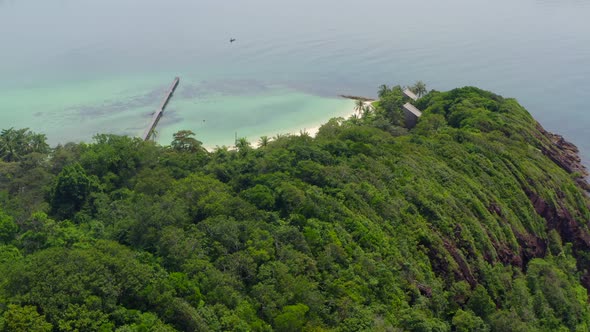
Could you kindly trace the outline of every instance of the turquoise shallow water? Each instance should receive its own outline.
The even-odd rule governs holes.
[[[352,101],[334,97],[322,97],[283,86],[275,86],[252,80],[236,80],[202,81],[183,76],[181,83],[157,128],[157,139],[164,144],[169,143],[174,132],[187,128],[193,130],[207,147],[233,144],[235,136],[246,137],[254,143],[261,135],[273,136],[279,133],[297,133],[301,130],[315,126],[334,116],[345,116],[351,112],[354,106]],[[105,132],[135,136],[141,136],[151,119],[154,111],[160,104],[172,80],[170,74],[154,74],[150,76],[129,77],[75,82],[52,87],[38,87],[5,91],[0,94],[2,102],[2,124],[7,127],[28,127],[47,134],[51,142],[65,142],[73,140],[90,140],[94,134]],[[29,110],[39,110],[34,113]]]
[[[208,0],[124,0],[58,0],[52,1],[0,0],[0,127],[27,127],[46,133],[51,143],[89,139],[98,132],[140,135],[174,76],[181,76],[181,84],[158,130],[161,143],[168,143],[175,129],[192,129],[207,146],[231,144],[235,134],[251,138],[298,130],[348,112],[353,103],[336,97],[340,93],[373,96],[379,84],[410,84],[419,79],[436,89],[443,90],[466,85],[476,85],[519,100],[547,129],[558,132],[579,146],[585,159],[590,160],[590,119],[586,100],[590,87],[590,2],[578,0],[526,0],[522,1],[452,0],[443,2],[428,0],[420,2],[368,0],[362,2],[350,0],[296,1],[252,0],[241,4]],[[229,37],[234,37],[238,40],[230,45]]]

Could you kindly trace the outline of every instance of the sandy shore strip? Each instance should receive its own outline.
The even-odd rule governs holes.
[[[315,137],[319,131],[320,127],[326,123],[331,119],[340,117],[347,120],[356,115],[360,116],[362,111],[359,111],[356,106],[356,101],[351,101],[351,106],[343,111],[333,113],[332,115],[328,117],[320,123],[315,122],[308,125],[295,127],[278,133],[280,135],[301,135],[302,133],[306,133],[312,137]],[[252,147],[259,147],[259,141],[261,136],[255,136],[245,138],[252,144]],[[203,147],[210,152],[220,147],[220,145],[208,145],[204,144]],[[368,106],[373,108],[372,103],[378,100],[363,100],[363,107]],[[276,133],[270,133],[266,135],[272,140],[278,134]],[[235,148],[233,145],[226,145],[231,151]]]
[[[298,135],[304,132],[308,134],[312,137],[315,137],[319,131],[320,127],[330,119],[328,119],[321,124],[311,125],[310,127],[300,128],[294,132],[290,132],[290,134]],[[332,118],[337,117],[341,117],[347,120],[355,115],[360,116],[361,112],[356,108],[356,102],[353,106],[352,110],[346,112],[340,115],[333,116]],[[363,102],[363,107],[367,106],[372,107],[372,103],[377,100],[367,100]]]

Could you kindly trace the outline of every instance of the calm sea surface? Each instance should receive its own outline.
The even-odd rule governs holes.
[[[378,86],[383,83],[407,85],[421,79],[431,88],[442,90],[468,85],[475,85],[519,100],[547,129],[560,133],[579,146],[586,161],[590,156],[590,0],[433,0],[413,1],[383,0],[260,0],[238,1],[198,0],[0,0],[0,128],[23,127],[46,133],[51,143],[88,140],[96,133],[141,134],[174,76],[181,76],[181,84],[158,129],[160,142],[167,144],[177,129],[192,129],[207,146],[232,144],[235,134],[255,140],[258,136],[297,131],[350,112],[353,102],[337,98],[337,94],[375,95]]]

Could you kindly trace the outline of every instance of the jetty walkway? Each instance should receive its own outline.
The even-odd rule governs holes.
[[[146,129],[142,137],[144,141],[147,141],[152,135],[159,121],[162,116],[165,109],[173,95],[173,94],[178,86],[180,81],[179,77],[175,77],[175,78],[166,95],[159,109],[155,112],[151,121],[149,125]]]

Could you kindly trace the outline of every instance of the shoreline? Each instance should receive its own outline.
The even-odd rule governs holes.
[[[358,109],[353,105],[352,111],[348,111],[342,115],[338,116],[334,116],[328,119],[320,124],[313,125],[309,127],[300,128],[296,130],[296,133],[292,133],[293,130],[290,130],[287,134],[295,135],[299,135],[304,132],[311,136],[311,137],[315,137],[319,131],[320,128],[328,121],[332,118],[342,117],[346,120],[350,119],[355,115],[359,115],[360,113]],[[347,99],[356,100],[363,100],[363,106],[368,106],[373,108],[372,103],[376,101],[375,99],[371,99],[362,97],[346,96],[342,95],[340,96]]]
[[[311,122],[307,124],[288,127],[283,130],[268,132],[260,132],[253,136],[246,136],[246,138],[250,143],[253,148],[259,148],[260,146],[259,141],[262,136],[266,136],[273,141],[276,136],[298,136],[305,132],[312,137],[315,137],[321,127],[331,119],[334,118],[340,118],[349,119],[354,115],[359,113],[355,108],[355,106],[352,102],[351,105],[334,112],[332,115],[328,115],[324,120],[320,121]],[[220,145],[218,144],[210,145],[212,144],[205,144],[201,145],[209,152],[212,152],[218,148],[225,146],[231,150],[236,148],[235,147],[234,143]],[[371,102],[365,102],[365,105],[370,105]]]
[[[568,173],[574,175],[574,182],[590,197],[590,175],[589,168],[581,157],[578,147],[565,139],[562,135],[547,131],[537,120],[536,124],[538,136],[536,137],[542,142],[544,141],[550,144],[542,144],[541,152]],[[308,125],[292,127],[281,132],[276,132],[254,137],[246,137],[253,148],[260,148],[259,139],[263,136],[267,136],[272,140],[279,135],[286,136],[299,136],[305,133],[311,137],[315,138],[321,127],[331,119],[336,118],[341,118],[348,120],[356,115],[361,115],[361,111],[353,104],[350,109],[333,115],[320,122],[315,122]],[[369,106],[374,109],[372,104],[379,100],[360,96],[344,95],[339,95],[339,97],[356,101],[360,100],[363,101],[363,106]],[[222,146],[218,145],[212,146],[203,146],[209,153]],[[225,145],[231,150],[237,148],[233,145]]]
[[[561,135],[550,132],[546,130],[537,122],[536,126],[539,133],[550,141],[550,146],[542,149],[542,153],[548,157],[560,167],[570,174],[580,174],[574,180],[579,187],[590,197],[590,173],[581,157],[580,152],[576,145],[568,141]],[[347,120],[361,112],[355,106],[353,109],[340,116],[334,116],[320,124],[314,125],[307,127],[287,131],[284,135],[300,135],[306,132],[310,137],[315,137],[323,125],[332,118],[342,117]],[[372,103],[378,101],[378,99],[371,99],[365,97],[342,95],[340,97],[353,100],[363,100],[363,106],[368,106],[373,107]],[[259,147],[258,142],[251,144],[257,148]]]
[[[250,143],[253,148],[259,148],[260,146],[259,141],[260,137],[265,136],[270,137],[272,142],[274,137],[278,135],[291,136],[298,136],[305,132],[311,137],[315,137],[319,131],[320,128],[332,118],[342,118],[347,120],[356,115],[361,114],[353,103],[351,106],[344,111],[339,112],[327,118],[319,123],[315,122],[311,123],[308,125],[292,127],[283,131],[270,133],[262,135],[249,137],[245,137]],[[372,103],[378,100],[363,97],[345,96],[340,97],[353,100],[363,100],[363,105],[372,107],[373,109]],[[231,149],[235,149],[234,144],[226,145],[204,145],[203,146],[207,151],[211,152],[218,148],[225,146]]]

